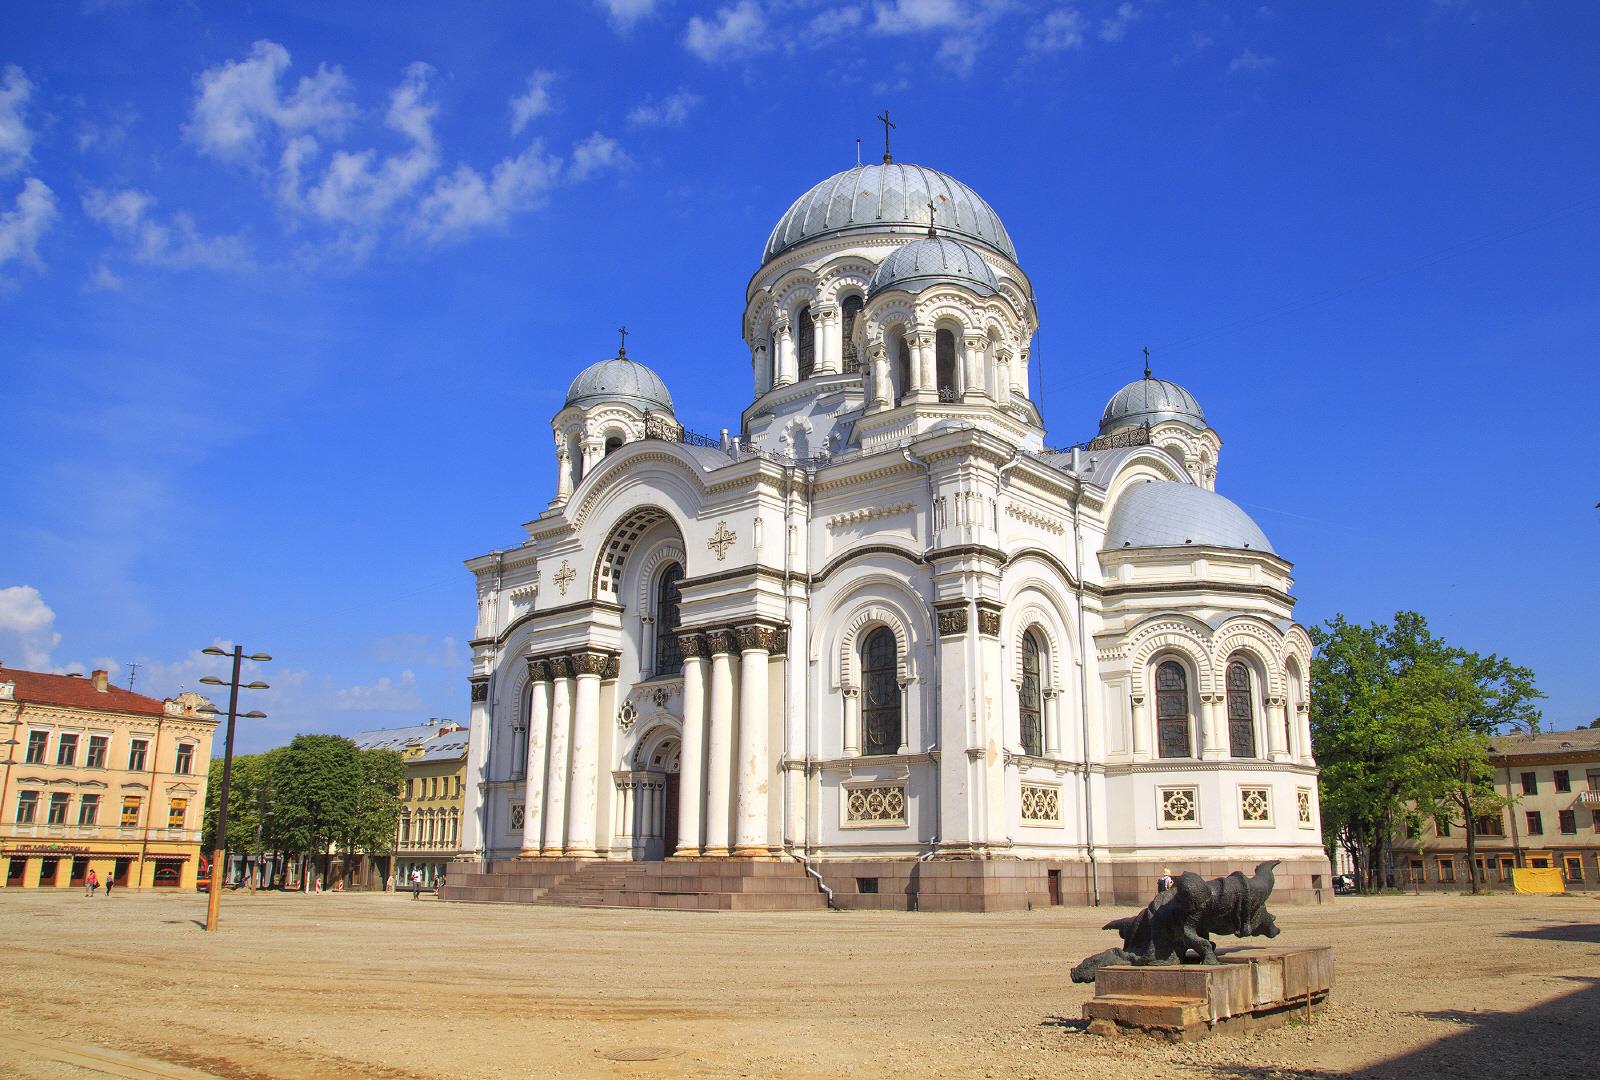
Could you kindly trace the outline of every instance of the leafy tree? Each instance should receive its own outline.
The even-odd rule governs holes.
[[[267,768],[270,759],[267,754],[237,755],[233,760],[230,781],[228,824],[225,849],[232,852],[253,851],[261,808],[259,796],[268,786]],[[215,834],[222,782],[223,763],[220,758],[210,761],[203,830],[203,851],[215,851]]]
[[[405,764],[401,755],[390,749],[357,750],[361,777],[360,783],[354,794],[352,815],[342,841],[346,852],[364,851],[371,855],[387,855],[394,849],[401,806],[400,792],[405,778]]]
[[[363,772],[358,748],[349,739],[331,735],[300,735],[281,750],[272,770],[272,826],[274,839],[283,849],[303,854],[309,867],[313,856],[325,852],[330,844],[351,834],[356,816],[356,803]]]

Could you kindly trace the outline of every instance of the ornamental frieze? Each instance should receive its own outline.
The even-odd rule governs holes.
[[[968,613],[965,605],[938,610],[937,616],[938,624],[938,633],[942,636],[949,636],[965,634],[968,626]]]
[[[533,682],[544,682],[550,679],[550,666],[548,660],[542,658],[528,657],[527,662],[527,671],[529,680]]]
[[[489,676],[474,676],[469,679],[471,686],[471,701],[475,703],[488,701],[489,692]]]

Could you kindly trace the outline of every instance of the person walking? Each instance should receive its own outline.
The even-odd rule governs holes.
[[[422,873],[420,867],[414,867],[411,872],[411,880],[413,900],[419,900],[422,884]]]
[[[99,882],[96,874],[94,870],[90,869],[87,875],[85,885],[85,897],[92,898],[98,890]]]
[[[104,882],[104,888],[107,899],[111,894],[113,882],[113,875],[108,874]]]

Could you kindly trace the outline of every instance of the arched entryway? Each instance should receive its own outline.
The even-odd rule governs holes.
[[[634,860],[660,860],[672,854],[677,845],[681,741],[676,725],[660,724],[642,738],[633,756],[631,770],[616,774],[619,799],[617,837],[630,849]]]

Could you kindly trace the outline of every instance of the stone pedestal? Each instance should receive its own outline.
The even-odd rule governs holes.
[[[1092,1033],[1114,1034],[1124,1027],[1185,1042],[1220,1032],[1246,1032],[1280,1024],[1296,1014],[1310,1020],[1316,1007],[1327,1001],[1333,982],[1333,959],[1331,946],[1298,947],[1246,946],[1219,951],[1219,963],[1160,966],[1113,965],[1101,969],[1096,976],[1095,997],[1083,1006]]]

